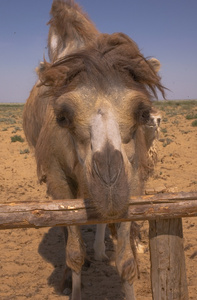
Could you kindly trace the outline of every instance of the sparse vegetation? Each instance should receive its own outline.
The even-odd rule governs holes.
[[[191,124],[191,126],[196,127],[197,127],[197,120],[194,120]]]
[[[24,138],[23,138],[19,135],[13,135],[15,136],[11,137],[11,142],[22,142],[20,143],[24,142]]]
[[[171,101],[167,101],[163,100],[165,101],[156,101],[154,102],[154,106],[160,110],[165,112],[168,117],[171,117],[180,115],[193,115],[195,116],[197,112],[197,100],[179,100],[181,101],[175,100]],[[193,111],[193,114],[191,114],[191,111]],[[188,113],[189,110],[189,114]]]
[[[186,115],[186,119],[189,120],[193,119],[197,119],[197,114],[193,115],[195,114],[188,114],[190,115]]]
[[[165,147],[173,142],[173,140],[169,138],[168,138],[164,141],[163,146],[164,147]]]
[[[172,120],[172,124],[177,125],[179,124],[179,122],[176,118],[173,122]]]
[[[22,104],[0,104],[0,121],[1,123],[5,123],[9,125],[10,124],[16,124],[18,119],[20,123],[21,121],[22,113],[24,105]]]
[[[163,133],[167,133],[167,129],[166,128],[162,128],[159,130]]]
[[[171,143],[173,142],[173,140],[169,138],[164,138],[166,139],[159,139],[159,141],[163,143],[163,147],[165,147]]]
[[[163,121],[161,122],[166,123],[168,120],[168,118],[165,118],[161,120]]]
[[[0,122],[4,123],[8,125],[11,124],[15,124],[16,122],[16,120],[12,118],[0,118]]]
[[[193,115],[186,115],[186,119],[189,120],[193,119]]]
[[[181,130],[179,131],[184,134],[188,134],[190,132],[192,131],[187,130],[189,131]]]
[[[174,100],[170,101],[166,100],[166,101],[164,100],[162,101],[156,101],[154,102],[154,106],[155,106],[161,109],[162,108],[180,108],[178,107],[185,109],[183,110],[187,110],[197,106],[197,100]]]
[[[13,133],[17,133],[15,132],[20,131],[23,130],[19,127],[15,127],[15,129],[11,132]]]
[[[28,148],[27,148],[23,150],[20,150],[20,154],[29,154],[30,152]]]

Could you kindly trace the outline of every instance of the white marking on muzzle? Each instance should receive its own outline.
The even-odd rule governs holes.
[[[115,147],[114,148],[120,151],[121,149],[121,138],[118,124],[113,115],[111,112],[103,113],[100,110],[93,119],[92,121],[91,128],[91,137],[92,151],[94,152],[98,151],[102,151],[107,142],[108,142]]]

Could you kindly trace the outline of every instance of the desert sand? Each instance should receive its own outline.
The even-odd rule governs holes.
[[[4,230],[0,231],[0,300],[7,300],[15,299],[20,300],[28,299],[37,300],[68,300],[70,297],[60,294],[60,282],[62,277],[65,258],[61,228],[45,228],[43,229],[24,229]],[[157,192],[197,191],[197,101],[172,102],[164,101],[154,103],[161,110],[162,116],[161,130],[158,145],[158,162],[154,174],[148,181],[145,189]],[[22,105],[0,105],[0,203],[35,200],[48,198],[45,185],[39,185],[36,176],[36,166],[33,152],[26,143],[22,127]],[[124,296],[121,290],[121,284],[114,265],[113,256],[114,251],[108,232],[106,240],[107,253],[110,258],[109,262],[96,262],[93,257],[93,239],[95,231],[95,226],[89,226],[82,229],[87,248],[87,252],[91,262],[90,267],[83,269],[82,279],[83,283],[83,290],[82,295],[84,300],[123,300]],[[197,300],[197,218],[183,218],[184,244],[186,261],[189,295],[189,299]],[[138,254],[140,269],[140,279],[135,281],[135,289],[137,300],[151,300],[150,268],[148,236],[148,222],[140,222],[142,242],[146,253]]]

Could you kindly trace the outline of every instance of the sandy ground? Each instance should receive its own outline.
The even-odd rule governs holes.
[[[70,298],[61,294],[59,284],[62,277],[65,258],[64,252],[62,232],[60,228],[47,228],[43,229],[25,229],[5,230],[0,232],[0,300],[18,299],[49,300],[58,299],[66,300]],[[148,181],[146,189],[161,187],[165,190],[184,191],[197,191],[197,128],[190,124],[195,120],[188,117],[197,118],[197,101],[195,102],[172,103],[166,102],[157,104],[161,109],[163,117],[159,145],[159,160],[153,177]],[[22,106],[4,106],[0,105],[0,202],[28,201],[46,198],[45,186],[38,184],[36,176],[36,168],[33,153],[29,152],[29,148],[26,142],[12,142],[11,137],[18,135],[24,138],[22,127]],[[92,246],[95,227],[83,227],[83,234],[86,242],[88,255],[91,261],[90,267],[83,270],[83,300],[89,300],[119,300],[124,299],[119,279],[112,259],[107,263],[94,262]],[[187,270],[189,294],[189,299],[197,300],[197,218],[183,219],[184,233],[184,242]],[[141,223],[142,243],[145,248],[145,254],[138,254],[139,258],[141,278],[135,282],[135,288],[137,299],[142,300],[152,300],[150,282],[150,269],[148,239],[148,222]],[[113,249],[111,241],[107,233],[106,246],[108,255],[113,258]]]

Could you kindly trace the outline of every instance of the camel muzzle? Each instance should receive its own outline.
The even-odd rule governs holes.
[[[108,144],[105,147],[102,152],[98,152],[98,151],[93,154],[92,160],[93,176],[98,176],[98,177],[105,185],[110,186],[114,185],[119,178],[123,167],[123,159],[122,155],[120,151],[115,149],[112,145]]]

